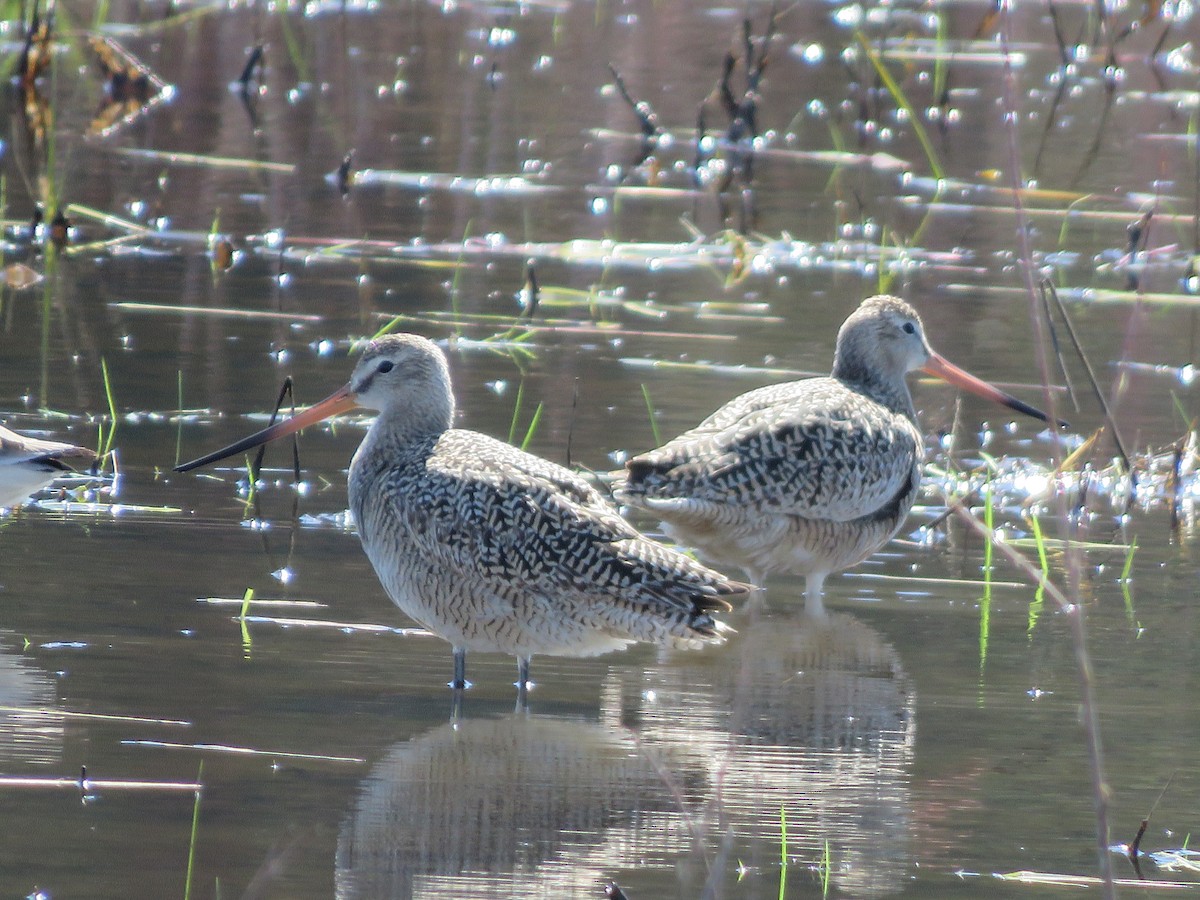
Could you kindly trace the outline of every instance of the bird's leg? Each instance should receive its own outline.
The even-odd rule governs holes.
[[[516,713],[528,712],[528,690],[532,686],[529,677],[530,656],[519,656],[518,661],[518,679],[515,685],[518,690],[516,708]]]
[[[459,692],[471,687],[471,683],[466,680],[465,675],[465,671],[466,649],[461,647],[453,647],[454,669],[454,677],[448,686]]]
[[[806,582],[806,596],[805,611],[806,615],[818,618],[825,618],[826,612],[823,601],[823,586],[827,573],[823,572],[812,572],[807,575]]]
[[[531,656],[522,656],[518,658],[518,679],[515,685],[518,690],[517,710],[527,709],[528,699],[528,690],[534,686],[529,677],[530,660]]]

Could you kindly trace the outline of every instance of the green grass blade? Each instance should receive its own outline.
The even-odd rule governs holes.
[[[884,64],[878,53],[871,46],[862,32],[856,30],[855,37],[878,75],[895,102],[906,111],[914,132],[924,151],[932,173],[939,180],[945,178],[945,172],[938,158],[936,151],[915,110],[901,88]]]
[[[1137,549],[1137,537],[1135,535],[1129,545],[1120,578],[1121,582],[1129,582],[1134,556]]]
[[[1034,598],[1030,605],[1027,627],[1027,633],[1031,636],[1044,605],[1045,591],[1045,585],[1049,579],[1049,572],[1046,539],[1037,516],[1031,514],[1031,523],[1041,568],[1042,581],[1039,585]]]
[[[653,404],[647,386],[643,383],[641,388],[648,414],[655,447],[661,446],[663,442],[658,425]]]
[[[984,548],[984,594],[980,604],[979,649],[980,692],[980,703],[982,703],[982,689],[990,636],[990,610],[992,598],[992,585],[994,541],[994,496],[990,479],[983,487],[984,497],[984,521],[988,536]]]
[[[110,422],[101,456],[106,457],[110,454],[117,426],[117,414],[110,376],[106,360],[102,356],[101,361],[103,382],[109,410]]]
[[[251,588],[247,588],[244,595],[239,618],[243,648],[246,658],[249,658],[252,648],[252,637],[249,631],[246,617],[251,603],[254,596],[254,590]]]
[[[788,866],[786,808],[781,804],[780,815],[780,872],[778,894],[778,900],[784,900],[786,889],[786,878]]]
[[[515,443],[516,436],[521,408],[523,403],[524,387],[524,378],[519,383],[513,409],[507,441],[510,445]]]
[[[195,795],[191,833],[189,845],[188,858],[184,894],[184,900],[190,900],[193,878],[201,799],[201,790],[197,788]],[[203,758],[200,762],[196,780],[197,784],[202,784],[203,768]]]
[[[544,403],[539,401],[520,447],[522,451],[526,450],[532,441],[544,409]]]

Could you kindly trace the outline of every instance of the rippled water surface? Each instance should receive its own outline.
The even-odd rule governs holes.
[[[756,58],[772,8],[706,2],[60,5],[36,89],[0,99],[10,125],[1,146],[7,284],[0,300],[0,417],[12,429],[95,447],[112,443],[101,478],[68,480],[0,519],[0,895],[50,897],[601,897],[614,880],[630,897],[1020,896],[1047,890],[1010,877],[1097,874],[1089,759],[1079,718],[1080,681],[1067,617],[999,553],[986,585],[983,544],[958,516],[945,516],[946,492],[968,496],[978,515],[986,459],[995,461],[995,525],[1039,569],[1034,521],[1050,539],[1067,534],[1055,482],[1086,542],[1080,580],[1110,790],[1111,844],[1130,841],[1151,809],[1144,851],[1183,850],[1200,805],[1194,450],[1197,21],[1186,3],[1094,21],[1092,4],[1019,4],[993,22],[985,5],[795,5],[780,12],[757,93],[757,140],[730,143],[718,85],[728,52],[735,100],[746,89],[744,15]],[[224,467],[176,476],[170,468],[260,427],[286,374],[300,402],[311,403],[345,382],[352,343],[401,317],[398,326],[443,341],[453,371],[461,425],[521,443],[555,461],[603,472],[692,424],[740,391],[829,367],[834,334],[846,314],[881,286],[912,300],[936,347],[960,364],[1042,406],[1041,358],[1049,356],[1063,440],[934,382],[913,382],[923,427],[929,436],[926,491],[897,541],[826,586],[830,617],[821,623],[802,617],[802,580],[778,576],[763,610],[734,612],[727,645],[695,654],[645,648],[589,660],[534,658],[530,712],[513,714],[512,659],[476,654],[462,721],[451,724],[448,645],[420,633],[386,600],[346,517],[346,466],[368,419],[308,430],[302,441],[303,483],[293,484],[285,445],[267,455],[267,470],[250,499],[244,470]],[[1078,397],[1076,410],[1053,363],[1049,338],[1039,343],[1025,277],[1057,287],[1140,476],[1117,475],[1111,429],[1054,481],[1057,460],[1105,421],[1058,313],[1055,329]],[[117,82],[143,92],[97,126],[107,85],[88,34],[109,40]],[[1142,862],[1143,875],[1162,882],[1197,883],[1185,856]],[[39,201],[73,226],[58,252],[31,226]],[[608,65],[666,132],[648,144]],[[1044,563],[1054,584],[1070,589],[1061,545],[1052,540]],[[8,23],[4,56],[16,73],[25,28]],[[527,265],[537,273],[537,308],[521,318]],[[237,86],[254,48],[264,48],[244,94]]]

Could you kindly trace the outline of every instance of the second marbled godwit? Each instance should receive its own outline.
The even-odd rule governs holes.
[[[16,506],[63,474],[74,472],[76,466],[87,466],[95,462],[96,454],[92,450],[64,443],[27,437],[0,426],[0,508]]]
[[[953,365],[931,349],[915,309],[897,297],[879,296],[866,299],[839,330],[831,375],[762,387],[734,398],[694,428],[657,449],[630,459],[616,486],[617,498],[658,516],[671,538],[696,549],[713,565],[741,567],[759,587],[775,571],[805,575],[808,611],[821,612],[824,578],[866,559],[896,534],[914,503],[921,475],[922,439],[905,376],[918,369],[1046,422],[1047,415]]]
[[[517,656],[522,696],[528,681],[531,655],[589,656],[616,650],[638,640],[674,647],[693,647],[720,640],[723,627],[711,616],[749,588],[647,538],[630,525],[578,474],[479,433],[453,428],[454,403],[446,357],[433,342],[415,335],[398,333],[368,343],[347,385],[309,409],[212,454],[178,467],[181,472],[231,456],[360,405],[380,412],[350,463],[348,497],[363,547],[388,595],[406,614],[452,644],[455,662],[453,688],[464,689],[467,650],[496,651]]]

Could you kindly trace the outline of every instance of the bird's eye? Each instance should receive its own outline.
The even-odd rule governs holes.
[[[385,374],[391,371],[394,367],[394,363],[390,360],[385,359],[378,364],[377,368],[377,372],[381,374]]]
[[[903,331],[907,334],[914,334],[916,330],[914,323],[910,321],[906,321],[903,325]]]

